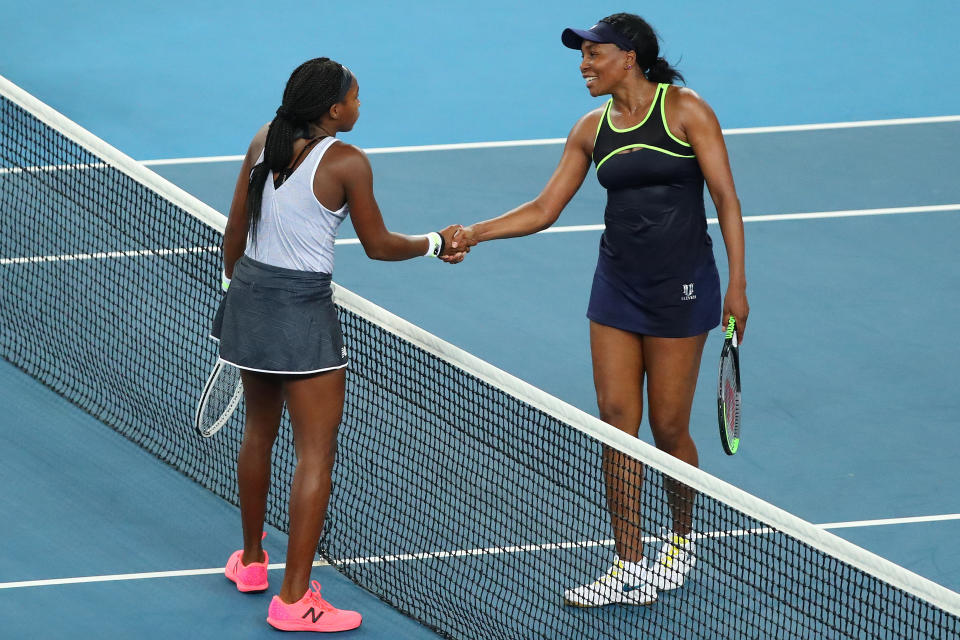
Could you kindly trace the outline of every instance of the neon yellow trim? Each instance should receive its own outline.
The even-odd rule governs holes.
[[[614,126],[611,121],[609,115],[610,109],[608,108],[606,116],[607,118],[607,123],[611,130],[618,133],[623,133],[632,131],[643,125],[649,118],[653,111],[658,99],[661,85],[658,85],[657,89],[647,113],[641,122],[631,127],[624,129],[620,129]]]
[[[632,144],[616,149],[603,158],[597,166],[597,172],[601,165],[611,157],[629,149],[636,148],[644,148],[663,153],[671,156],[683,158],[694,158],[694,155],[683,155],[674,153],[654,146],[643,144]]]
[[[596,141],[597,139],[605,117],[606,118],[613,101],[612,97],[607,102],[602,115],[598,122],[597,129],[595,134],[594,143],[594,148],[596,145]]]
[[[665,113],[665,105],[667,93],[669,86],[670,85],[662,84],[664,88],[664,96],[661,102],[661,116],[664,128],[669,137],[678,143],[686,147],[692,147],[689,143],[681,141],[677,137],[673,135],[667,123],[667,119]]]

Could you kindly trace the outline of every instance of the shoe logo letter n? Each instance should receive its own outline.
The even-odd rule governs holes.
[[[312,617],[312,622],[316,623],[322,616],[324,612],[323,611],[315,612],[315,609],[312,607],[306,611],[302,617],[304,620],[308,615]]]

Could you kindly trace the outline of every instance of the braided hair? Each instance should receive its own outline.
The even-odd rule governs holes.
[[[601,19],[601,22],[607,23],[633,43],[638,65],[642,70],[647,79],[652,82],[672,84],[676,79],[684,83],[684,77],[663,58],[659,56],[659,37],[649,23],[639,16],[627,13],[617,13]]]
[[[320,120],[332,106],[343,99],[342,85],[344,81],[352,82],[352,74],[337,62],[322,56],[305,62],[293,71],[285,87],[282,103],[269,127],[265,143],[263,162],[256,165],[251,172],[246,206],[249,234],[255,239],[261,215],[262,194],[269,172],[281,172],[287,169],[293,157],[293,144],[300,131],[309,130],[309,125]]]

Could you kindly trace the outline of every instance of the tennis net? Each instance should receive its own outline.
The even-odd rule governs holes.
[[[633,439],[338,287],[335,298],[352,359],[333,490],[319,553],[350,579],[447,638],[491,638],[954,638],[960,636],[960,596]],[[220,241],[225,218],[0,77],[0,355],[89,413],[226,500],[237,504],[234,462],[241,435],[242,411],[213,439],[200,439],[192,430],[193,405],[217,353],[206,332],[219,298]],[[639,506],[631,517],[644,528],[649,555],[671,534],[668,492],[692,499],[697,564],[686,584],[647,607],[570,608],[563,605],[564,589],[593,580],[611,561],[613,552],[602,468],[605,452],[644,474],[628,491]],[[285,422],[276,448],[267,522],[286,531],[289,481],[295,461],[289,425]]]

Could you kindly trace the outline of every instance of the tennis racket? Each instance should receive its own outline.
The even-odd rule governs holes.
[[[209,438],[219,431],[227,422],[239,404],[243,396],[243,389],[239,369],[230,364],[218,359],[206,382],[196,410],[195,419],[195,428],[199,435],[205,438]]]
[[[735,318],[731,315],[729,319],[720,360],[717,402],[718,402],[718,418],[721,441],[724,451],[729,455],[734,455],[739,448],[741,427],[741,392],[738,341],[735,326]]]

